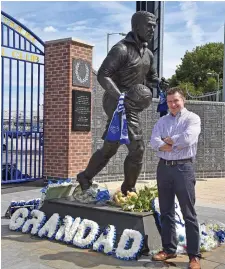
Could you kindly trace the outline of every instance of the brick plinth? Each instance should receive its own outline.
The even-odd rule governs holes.
[[[72,86],[72,59],[74,58],[86,60],[92,64],[92,50],[93,46],[70,38],[66,39],[50,41],[46,42],[45,51],[45,84],[44,107],[44,178],[75,178],[77,173],[85,168],[91,155],[91,149],[92,145],[91,136],[91,132],[77,132],[71,131],[72,121],[72,90],[91,91],[92,84],[89,88],[78,87]],[[90,72],[90,76],[92,76],[92,72]],[[92,77],[89,78],[92,82]]]

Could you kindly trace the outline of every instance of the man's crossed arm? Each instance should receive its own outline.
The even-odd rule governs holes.
[[[171,137],[167,137],[163,138],[161,137],[162,133],[160,130],[160,123],[162,126],[162,122],[160,121],[157,122],[153,129],[150,143],[151,143],[152,148],[156,150],[169,152],[175,149],[181,150],[182,149],[190,146],[196,142],[201,131],[201,121],[199,116],[195,114],[191,114],[189,118],[187,120],[187,127],[183,130],[181,130],[179,134],[174,135]]]
[[[162,133],[160,129],[161,129],[160,126],[161,121],[158,121],[155,125],[153,129],[152,134],[150,141],[150,143],[153,149],[155,149],[157,151],[171,152],[172,150],[172,145],[170,145],[163,140],[161,136],[161,132]]]

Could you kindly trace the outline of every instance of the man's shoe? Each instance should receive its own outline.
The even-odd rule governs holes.
[[[175,258],[177,257],[176,253],[173,253],[169,254],[163,251],[160,251],[160,252],[156,254],[152,257],[152,261],[164,261],[168,259]]]
[[[195,257],[191,258],[189,262],[189,266],[188,269],[201,269],[200,260],[198,257]]]

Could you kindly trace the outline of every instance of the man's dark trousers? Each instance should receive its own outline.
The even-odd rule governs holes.
[[[187,244],[187,252],[189,257],[196,256],[200,257],[199,240],[200,240],[199,231],[199,227],[196,214],[194,207],[195,201],[195,179],[193,163],[189,162],[182,164],[171,165],[165,164],[164,160],[160,160],[157,169],[157,180],[159,196],[159,203],[161,215],[161,234],[163,250],[168,253],[175,253],[177,248],[177,243],[175,224],[175,210],[174,203],[175,195],[177,196],[181,209],[185,223]]]

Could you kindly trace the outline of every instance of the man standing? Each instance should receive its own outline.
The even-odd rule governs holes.
[[[174,200],[176,195],[178,199],[185,223],[187,246],[187,251],[190,260],[189,265],[189,269],[200,269],[200,241],[199,228],[195,208],[195,177],[194,173],[193,160],[196,154],[198,138],[201,131],[201,122],[199,116],[194,113],[189,111],[184,107],[185,99],[184,95],[181,89],[177,88],[172,88],[167,91],[167,102],[170,113],[158,120],[153,129],[151,140],[151,145],[153,149],[157,151],[157,155],[160,159],[157,169],[157,181],[159,196],[159,203],[161,215],[161,235],[163,250],[153,256],[152,260],[161,261],[176,257],[177,242],[175,226],[175,213]]]
[[[148,42],[152,39],[156,25],[156,19],[155,15],[145,11],[139,11],[134,14],[131,21],[132,27],[132,31],[128,33],[126,37],[115,45],[112,48],[103,62],[98,72],[97,77],[98,81],[105,91],[103,98],[103,107],[108,117],[108,120],[105,133],[103,135],[104,143],[102,147],[93,154],[85,170],[77,175],[77,179],[83,191],[89,189],[92,184],[92,179],[106,166],[109,161],[116,153],[120,145],[120,142],[113,142],[105,140],[108,129],[110,123],[119,100],[121,93],[126,93],[133,85],[141,84],[151,88],[151,83],[157,85],[159,81],[157,73],[153,65],[153,53],[147,48]],[[142,162],[144,151],[144,145],[141,126],[139,119],[138,114],[135,110],[135,103],[125,97],[124,105],[126,109],[128,130],[128,134],[130,142],[127,146],[128,150],[128,154],[124,162],[124,181],[121,187],[121,190],[125,196],[128,191],[135,191],[135,185],[142,168]]]

